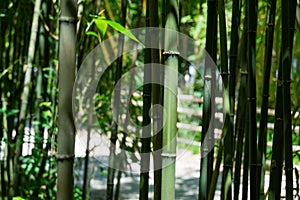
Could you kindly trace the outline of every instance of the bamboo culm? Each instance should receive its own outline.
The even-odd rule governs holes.
[[[249,159],[250,173],[250,199],[257,199],[259,194],[259,190],[257,189],[257,185],[259,185],[257,177],[258,177],[257,170],[258,172],[257,161],[257,145],[256,114],[256,40],[257,18],[257,0],[246,0],[247,20],[247,26],[248,30],[247,39],[248,40],[247,47],[247,55],[248,77],[248,88],[247,86],[248,94],[248,108],[249,124],[248,128],[249,134],[249,155],[250,161]]]
[[[204,139],[207,134],[212,135],[214,134],[208,131],[209,120],[210,120],[213,107],[215,102],[210,100],[214,98],[211,91],[215,81],[215,74],[209,66],[208,60],[204,62],[206,62],[204,71],[205,75],[204,80],[206,87],[204,87],[204,95],[203,110],[202,127],[201,140],[203,144]],[[214,172],[215,176],[214,177],[212,175],[213,173],[213,162],[214,150],[212,150],[207,156],[201,157],[200,170],[199,184],[198,199],[200,200],[208,198],[209,193],[211,194],[213,193],[208,191],[212,188],[215,188],[216,180],[218,172]],[[217,0],[213,0],[208,2],[208,9],[206,35],[206,42],[205,46],[208,56],[210,56],[215,63],[217,58],[217,29],[218,31],[217,24],[218,19],[217,16]],[[213,128],[209,131],[214,131]],[[201,149],[205,149],[202,146]],[[216,170],[220,170],[217,167]],[[212,181],[212,177],[215,179]],[[219,152],[221,151],[219,148]]]
[[[57,149],[57,199],[73,199],[73,188],[74,184],[73,175],[74,153],[75,139],[75,129],[72,114],[72,98],[73,85],[75,80],[76,62],[76,28],[77,8],[76,1],[72,0],[62,0],[61,3],[60,30],[59,57],[59,78],[58,87],[59,91],[58,96],[58,109],[59,113],[58,124]]]
[[[114,113],[116,117],[113,122],[112,125],[111,135],[110,142],[111,140],[109,159],[109,164],[107,178],[107,187],[106,196],[107,200],[113,200],[114,183],[115,171],[116,157],[115,150],[116,152],[116,147],[118,128],[119,111],[121,86],[121,82],[119,81],[122,75],[122,71],[123,59],[122,53],[124,46],[124,37],[121,33],[119,36],[118,43],[118,55],[122,55],[117,58],[116,70],[115,75],[115,82],[114,89],[115,91],[113,99],[114,109]],[[126,22],[127,0],[122,0],[122,9],[121,14],[122,12],[121,21],[121,26],[125,26]]]
[[[31,30],[29,47],[28,51],[27,66],[25,74],[25,76],[21,98],[21,105],[19,117],[18,135],[16,141],[17,139],[16,144],[18,144],[15,149],[14,167],[13,180],[14,188],[18,188],[18,182],[19,178],[18,177],[19,170],[20,164],[19,166],[20,161],[19,159],[22,152],[22,148],[24,133],[25,123],[29,97],[30,87],[31,78],[34,59],[35,54],[35,50],[37,37],[39,20],[39,16],[41,5],[41,0],[36,0],[35,3],[33,18]],[[12,192],[15,193],[16,191]]]
[[[264,73],[263,88],[262,99],[261,116],[259,130],[258,154],[258,161],[260,165],[258,172],[258,181],[260,184],[260,196],[261,200],[265,196],[264,191],[265,180],[264,175],[265,175],[266,155],[267,130],[268,105],[269,95],[269,85],[271,69],[272,61],[273,42],[274,36],[274,32],[276,4],[276,0],[269,0],[270,7],[268,11],[268,25],[266,29],[266,41],[265,46],[264,69]]]
[[[178,79],[178,55],[170,54],[164,54],[165,58],[165,65],[166,65],[164,77],[164,83],[165,88],[169,88],[164,90],[164,100],[165,115],[163,116],[165,123],[163,130],[163,137],[162,164],[162,172],[161,195],[161,200],[175,200],[175,172],[176,150],[177,141],[176,137],[177,129],[176,125],[177,121],[177,101]],[[166,23],[165,28],[170,29],[175,31],[175,32],[179,30],[179,7],[177,0],[166,1],[165,9],[166,7]],[[175,33],[166,32],[164,36],[165,38],[165,48],[164,48],[166,52],[177,52],[177,34]]]

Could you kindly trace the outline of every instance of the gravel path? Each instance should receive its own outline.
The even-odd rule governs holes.
[[[178,157],[176,161],[176,199],[185,199],[189,200],[193,199],[197,199],[198,195],[199,170],[200,162],[200,157],[187,150],[179,149],[177,151]],[[93,134],[91,142],[93,150],[91,154],[89,171],[90,181],[90,189],[91,199],[105,199],[105,195],[107,176],[106,171],[108,160],[108,153],[109,141],[97,134]],[[121,180],[120,195],[120,199],[138,199],[139,189],[139,173],[124,173]],[[75,148],[76,161],[75,168],[75,184],[80,187],[82,186],[82,181],[84,165],[84,161],[86,138],[85,134],[77,134]],[[150,191],[149,195],[150,199],[153,199],[153,186],[154,182],[153,173],[150,173],[150,177],[149,181],[150,185]]]
[[[176,199],[185,200],[194,200],[198,199],[198,191],[200,159],[199,155],[194,154],[190,151],[181,149],[177,149],[177,153],[178,157],[176,161]],[[90,199],[105,200],[106,192],[107,170],[108,157],[109,153],[108,149],[109,145],[109,141],[104,138],[99,138],[99,134],[95,134],[92,138],[91,146],[93,150],[90,155],[89,176]],[[137,173],[126,172],[122,174],[120,190],[120,200],[133,200],[138,199],[139,189],[139,174]],[[82,187],[85,149],[86,139],[83,134],[77,134],[76,138],[75,151],[76,160],[75,163],[75,185]],[[153,173],[150,173],[149,182],[150,185],[149,190],[149,199],[153,199],[153,183],[154,185]],[[219,175],[217,187],[214,200],[220,199],[221,175]],[[265,183],[269,186],[269,174],[266,174]],[[282,187],[282,196],[285,195],[284,187]],[[283,176],[283,181],[282,185],[284,186],[285,176]],[[294,185],[296,185],[295,178],[294,180]],[[240,191],[243,190],[241,186]],[[296,167],[300,170],[299,166]]]

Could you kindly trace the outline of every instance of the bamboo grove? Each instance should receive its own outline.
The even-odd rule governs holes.
[[[0,199],[134,199],[147,200],[197,199],[201,200],[222,199],[300,199],[299,167],[300,163],[300,4],[299,0],[198,0],[47,0],[1,0],[0,6]],[[88,55],[100,45],[108,41],[118,56],[103,73],[97,86],[95,98],[86,101],[88,113],[81,118],[87,123],[83,156],[78,156],[76,143],[79,133],[74,114],[75,102],[84,102],[88,92],[83,90],[76,96],[74,85],[85,62],[97,62],[97,53],[91,61],[87,61]],[[190,191],[191,196],[180,196],[177,172],[178,166],[188,164],[179,161],[178,152],[183,149],[196,154],[200,164],[195,163],[198,175],[189,187],[198,189]],[[109,143],[106,165],[93,166],[96,161],[93,135],[95,127]],[[122,193],[122,187],[129,183],[121,181],[133,175],[123,169],[132,167],[128,161],[128,155],[117,149],[139,154],[133,158],[139,162],[139,174],[131,181],[137,183],[127,198]],[[95,197],[92,193],[94,171],[100,169],[104,192]],[[196,44],[188,61],[183,54],[191,45],[180,38],[178,32],[187,36]],[[124,101],[121,97],[124,93],[124,87],[128,87],[130,105],[124,115]],[[98,68],[88,71],[90,84],[97,80]],[[191,72],[201,65],[195,61],[201,57],[205,50],[203,71]],[[140,31],[137,39],[129,30],[141,28],[155,28],[147,32]],[[132,49],[137,49],[133,54],[126,53],[128,40],[136,42]],[[222,94],[215,94],[216,88],[223,88]],[[181,100],[184,92],[188,93],[188,100]],[[142,128],[133,131],[132,122]],[[135,67],[142,67],[142,72],[134,73]],[[118,38],[114,41],[108,39],[117,34]],[[189,145],[183,145],[180,141],[189,141]],[[145,45],[144,50],[137,47],[141,44]],[[98,118],[94,123],[92,112]],[[100,54],[110,54],[109,49]],[[222,123],[221,129],[216,128]],[[210,67],[212,62],[216,67]]]

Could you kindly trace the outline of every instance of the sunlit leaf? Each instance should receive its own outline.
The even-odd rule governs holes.
[[[102,20],[98,18],[99,19],[94,19],[94,21],[100,33],[102,38],[103,38],[107,30],[107,25],[106,21]]]
[[[40,107],[45,106],[46,107],[50,107],[52,103],[50,102],[41,102],[39,105]]]
[[[96,33],[92,31],[88,31],[87,33],[86,31],[86,35],[88,35],[95,36],[98,40],[98,36],[97,33]]]
[[[125,35],[133,40],[137,42],[143,46],[144,46],[130,31],[125,28],[120,24],[106,19],[102,19],[104,20],[108,23],[107,24],[116,30]]]
[[[43,111],[42,114],[45,118],[46,117],[52,118],[52,112],[48,110],[47,111]]]
[[[144,44],[140,41],[128,30],[120,24],[116,22],[109,20],[104,17],[101,17],[97,15],[90,15],[94,20],[102,36],[103,31],[107,32],[106,31],[107,25],[108,25],[112,27],[114,29],[128,37],[133,40],[140,44],[144,47]],[[106,25],[104,25],[105,23]]]
[[[13,197],[13,200],[26,200],[24,198],[20,197]]]
[[[12,109],[7,111],[7,116],[11,116],[16,114],[20,112],[19,111],[18,109]]]

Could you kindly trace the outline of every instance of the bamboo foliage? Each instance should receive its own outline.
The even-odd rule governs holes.
[[[72,0],[62,0],[61,3],[60,29],[59,62],[59,81],[58,86],[59,90],[58,99],[58,109],[59,113],[58,126],[59,133],[57,139],[57,147],[58,151],[57,156],[57,199],[73,199],[73,170],[74,156],[75,134],[75,130],[72,115],[72,93],[75,76],[75,59],[76,51],[75,53],[76,41],[76,26],[77,8],[76,1]]]

